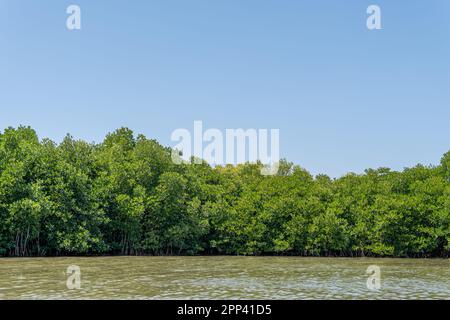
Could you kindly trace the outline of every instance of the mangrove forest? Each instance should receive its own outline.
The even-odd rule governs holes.
[[[261,163],[212,167],[206,162],[199,164],[174,164],[171,157],[171,149],[123,127],[110,134],[100,143],[89,143],[67,135],[61,143],[39,138],[31,127],[6,128],[0,135],[0,256],[122,255],[279,255],[324,256],[423,257],[448,257],[450,250],[450,151],[443,155],[440,163],[433,165],[417,165],[397,172],[388,168],[368,169],[362,174],[349,173],[339,178],[331,178],[326,175],[313,175],[301,167],[282,159],[277,176],[260,175]]]

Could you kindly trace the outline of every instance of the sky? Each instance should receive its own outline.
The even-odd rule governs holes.
[[[58,142],[68,133],[79,139],[101,142],[107,133],[124,126],[171,147],[176,144],[170,140],[171,133],[178,128],[193,130],[194,120],[201,120],[205,128],[279,129],[281,156],[305,168],[314,174],[323,173],[336,178],[349,172],[361,173],[368,168],[389,167],[397,171],[418,164],[437,164],[450,145],[450,0],[383,1],[379,0],[318,1],[282,0],[155,0],[148,1],[102,0],[0,0],[0,128],[23,125],[33,126],[41,138],[47,137]],[[81,30],[68,30],[66,7],[76,3],[81,9]],[[366,8],[374,3],[381,8],[381,30],[368,30]]]

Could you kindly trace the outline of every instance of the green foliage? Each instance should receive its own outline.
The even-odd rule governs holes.
[[[437,167],[427,167],[420,165],[397,172],[384,168],[367,170],[361,175],[349,174],[338,179],[331,179],[325,175],[312,176],[307,171],[284,160],[280,162],[278,175],[272,176],[261,176],[261,164],[247,164],[212,168],[207,163],[174,165],[171,160],[171,150],[141,135],[135,137],[131,130],[123,128],[109,134],[101,144],[90,144],[67,136],[59,145],[47,139],[41,141],[30,127],[7,128],[0,136],[0,256],[86,255],[92,254],[161,255],[185,254],[290,255],[349,256],[449,257],[450,251],[450,152],[446,153]]]

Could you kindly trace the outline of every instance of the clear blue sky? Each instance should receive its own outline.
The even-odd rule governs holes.
[[[106,133],[124,125],[170,146],[170,133],[177,128],[192,128],[194,120],[202,120],[206,128],[280,128],[281,155],[315,173],[325,173],[335,177],[351,171],[361,173],[365,168],[385,166],[398,170],[417,163],[436,164],[450,147],[450,0],[397,1],[365,0],[344,1],[256,0],[154,0],[150,1],[100,0],[43,1],[0,0],[0,128],[22,124],[34,127],[40,136],[60,141],[66,133],[90,141],[101,141]],[[77,3],[82,9],[82,31],[66,30],[66,6]],[[380,5],[382,12],[382,30],[370,31],[366,28],[366,7],[371,4]]]

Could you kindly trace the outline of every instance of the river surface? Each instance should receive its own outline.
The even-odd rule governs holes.
[[[271,257],[101,257],[69,258],[0,258],[0,299],[258,299],[434,299],[443,299],[450,300],[450,260],[378,259]],[[369,266],[378,266],[381,270],[380,281],[367,281],[370,275],[366,273]],[[376,289],[378,282],[381,287]]]

